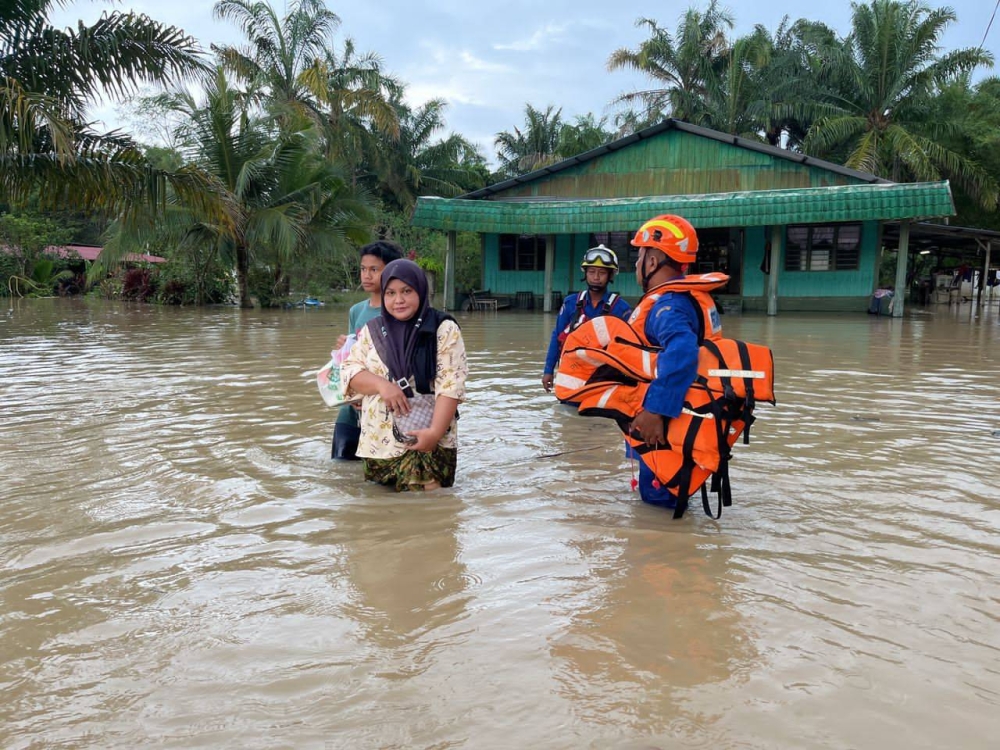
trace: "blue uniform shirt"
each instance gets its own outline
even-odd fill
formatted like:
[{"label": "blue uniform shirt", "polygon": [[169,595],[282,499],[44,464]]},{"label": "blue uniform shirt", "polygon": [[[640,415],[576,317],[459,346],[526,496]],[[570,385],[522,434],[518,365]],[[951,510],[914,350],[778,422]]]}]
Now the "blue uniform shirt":
[{"label": "blue uniform shirt", "polygon": [[688,294],[669,292],[658,298],[646,320],[645,335],[650,344],[663,348],[657,355],[657,373],[646,394],[643,405],[646,410],[670,418],[679,416],[684,402],[684,396],[696,377],[699,347],[698,336],[700,311],[695,301]]},{"label": "blue uniform shirt", "polygon": [[[579,293],[574,293],[566,297],[560,310],[551,338],[544,369],[543,374],[553,374],[561,351],[559,336],[562,332],[577,316],[577,302]],[[592,306],[589,292],[587,295],[583,311],[588,319],[598,317],[612,292],[606,289],[601,301],[597,307]],[[632,307],[619,296],[612,308],[610,314],[623,320],[627,320],[631,313]]]}]

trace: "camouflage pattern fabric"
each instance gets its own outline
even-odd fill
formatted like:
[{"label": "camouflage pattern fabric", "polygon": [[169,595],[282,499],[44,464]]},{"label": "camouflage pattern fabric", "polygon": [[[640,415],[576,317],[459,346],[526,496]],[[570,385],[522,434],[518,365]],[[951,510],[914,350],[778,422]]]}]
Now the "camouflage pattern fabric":
[{"label": "camouflage pattern fabric", "polygon": [[423,490],[425,484],[436,481],[443,487],[451,487],[454,483],[457,464],[457,449],[438,446],[435,450],[429,453],[409,450],[395,458],[386,459],[364,458],[364,476],[366,480],[393,487],[397,491]]}]

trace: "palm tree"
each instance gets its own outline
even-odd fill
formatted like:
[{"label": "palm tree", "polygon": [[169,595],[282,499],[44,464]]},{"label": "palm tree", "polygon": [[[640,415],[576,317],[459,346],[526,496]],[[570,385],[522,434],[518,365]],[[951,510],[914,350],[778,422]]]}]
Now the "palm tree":
[{"label": "palm tree", "polygon": [[675,35],[663,28],[654,19],[640,18],[635,25],[648,28],[650,36],[634,50],[622,48],[612,53],[606,65],[610,71],[622,69],[638,71],[652,79],[654,88],[622,94],[615,103],[631,106],[640,105],[647,118],[656,120],[668,116],[689,121],[698,109],[698,101],[703,100],[706,90],[706,82],[710,80],[729,46],[725,32],[733,27],[733,19],[729,12],[720,8],[716,0],[712,0],[703,13],[691,7],[680,19]]},{"label": "palm tree", "polygon": [[945,28],[957,18],[950,8],[932,9],[917,1],[873,0],[869,5],[853,4],[852,31],[842,43],[823,50],[828,62],[834,96],[830,105],[836,112],[819,120],[811,128],[804,145],[808,154],[843,156],[845,165],[895,180],[932,180],[950,177],[973,194],[986,206],[997,205],[997,185],[977,164],[943,145],[943,135],[953,123],[939,122],[929,129],[926,121],[931,100],[941,85],[982,65],[992,65],[992,55],[979,49],[965,48],[938,55],[938,42]]},{"label": "palm tree", "polygon": [[651,115],[644,110],[640,113],[633,108],[627,108],[614,113],[612,120],[614,127],[614,138],[622,138],[656,124],[661,120],[661,115]]},{"label": "palm tree", "polygon": [[[164,187],[163,176],[146,169],[138,150],[128,137],[95,133],[86,121],[87,104],[104,95],[120,98],[132,95],[142,84],[170,82],[201,69],[201,52],[196,42],[176,27],[166,26],[143,15],[114,11],[104,14],[93,25],[59,30],[47,22],[53,0],[12,0],[0,6],[0,195],[11,200],[21,200],[44,184],[43,199],[49,204],[59,203],[116,205],[139,198],[152,202]],[[181,178],[177,189],[186,189]]]},{"label": "palm tree", "polygon": [[214,7],[215,18],[234,21],[248,38],[248,45],[243,47],[223,46],[214,47],[225,69],[234,73],[239,81],[248,85],[250,93],[263,103],[281,120],[308,117],[317,122],[322,122],[322,104],[327,96],[327,71],[323,61],[333,42],[333,34],[340,22],[339,17],[327,9],[323,0],[295,0],[284,16],[279,16],[269,3],[246,0],[220,0]]},{"label": "palm tree", "polygon": [[544,112],[526,103],[524,130],[514,127],[513,132],[503,131],[497,134],[494,141],[501,167],[500,173],[511,177],[535,170],[559,160],[561,156],[558,149],[563,123],[561,117],[561,108],[555,111],[552,105],[548,106]]},{"label": "palm tree", "polygon": [[379,139],[380,146],[369,153],[371,175],[375,178],[377,190],[388,205],[402,211],[410,211],[419,195],[453,196],[481,187],[487,176],[486,162],[475,146],[462,136],[454,134],[435,141],[433,137],[445,127],[444,112],[447,105],[443,100],[433,99],[414,109],[397,99],[393,102],[399,122],[399,134],[396,140],[384,133]]},{"label": "palm tree", "polygon": [[296,0],[281,17],[268,2],[245,0],[219,0],[214,9],[216,17],[234,21],[247,36],[248,44],[242,47],[222,46],[216,48],[225,69],[234,73],[239,81],[247,86],[251,97],[275,116],[279,126],[306,117],[326,128],[327,156],[352,169],[358,168],[363,153],[376,147],[370,132],[395,139],[399,136],[398,115],[390,100],[402,92],[401,84],[383,71],[381,60],[374,54],[358,54],[352,40],[345,41],[342,55],[337,55],[333,36],[341,20],[320,0]]},{"label": "palm tree", "polygon": [[[730,121],[752,122],[756,138],[761,134],[770,145],[799,151],[812,122],[830,112],[826,68],[823,56],[816,51],[817,47],[823,49],[837,37],[823,24],[802,20],[791,23],[786,15],[773,34],[762,25],[757,25],[749,36],[738,38],[730,50],[722,77],[739,85],[722,85],[723,100],[734,92],[742,97],[742,105],[721,108],[731,113]],[[737,128],[710,125],[736,134]],[[746,111],[745,118],[739,115],[740,108]]]},{"label": "palm tree", "polygon": [[375,53],[357,54],[353,40],[347,39],[344,44],[343,52],[339,57],[334,50],[328,50],[326,55],[327,83],[326,114],[331,134],[330,156],[344,163],[349,163],[356,167],[360,165],[364,152],[378,147],[377,138],[394,140],[399,138],[399,114],[393,102],[402,98],[403,85],[384,71],[381,59]]},{"label": "palm tree", "polygon": [[763,73],[771,62],[771,49],[760,35],[752,34],[740,38],[719,54],[717,69],[708,71],[703,83],[703,90],[700,96],[690,97],[688,122],[757,141],[763,129],[762,117]]},{"label": "palm tree", "polygon": [[[974,161],[996,182],[1000,182],[1000,77],[987,77],[973,86],[970,75],[964,75],[945,86],[931,102],[926,121],[927,134],[939,139],[942,145]],[[1000,214],[995,206],[983,206],[982,202],[971,198],[961,184],[955,189],[955,203],[958,214],[954,222],[964,226],[1000,229]],[[948,127],[943,129],[934,126],[938,123],[947,123]]]},{"label": "palm tree", "polygon": [[559,137],[558,152],[565,157],[585,152],[598,147],[614,139],[614,133],[607,128],[607,117],[602,117],[598,120],[593,113],[576,116],[574,123],[563,124]]},{"label": "palm tree", "polygon": [[168,223],[184,243],[208,248],[235,267],[241,307],[250,307],[249,274],[254,259],[265,262],[279,285],[288,263],[308,253],[329,253],[346,239],[364,243],[369,237],[369,205],[363,194],[354,192],[346,175],[324,155],[322,133],[316,123],[308,116],[286,117],[282,129],[276,130],[270,117],[255,115],[246,97],[231,87],[221,67],[207,84],[205,103],[199,103],[188,93],[176,93],[169,104],[185,118],[177,139],[188,166],[202,175],[205,183],[213,186],[201,203],[186,202],[182,196],[172,196],[172,210],[154,222],[149,214],[137,211],[122,217],[115,240],[107,244],[105,252],[113,258],[141,246],[148,236]]}]

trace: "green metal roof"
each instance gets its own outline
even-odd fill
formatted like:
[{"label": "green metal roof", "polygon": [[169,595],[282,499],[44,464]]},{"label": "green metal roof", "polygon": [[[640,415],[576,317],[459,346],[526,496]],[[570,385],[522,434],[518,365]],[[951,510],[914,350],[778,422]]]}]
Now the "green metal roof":
[{"label": "green metal roof", "polygon": [[480,200],[420,197],[411,223],[416,226],[449,230],[503,233],[559,234],[626,230],[636,227],[656,214],[673,213],[684,217],[697,227],[733,227],[941,217],[955,215],[955,210],[948,181],[918,183],[890,183],[690,195],[603,199],[576,199]]}]

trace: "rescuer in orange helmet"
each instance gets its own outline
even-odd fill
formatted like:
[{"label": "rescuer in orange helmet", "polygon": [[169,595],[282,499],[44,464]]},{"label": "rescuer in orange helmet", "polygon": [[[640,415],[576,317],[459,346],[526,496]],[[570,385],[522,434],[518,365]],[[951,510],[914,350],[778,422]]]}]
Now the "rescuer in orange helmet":
[{"label": "rescuer in orange helmet", "polygon": [[[656,376],[649,387],[643,402],[643,410],[633,418],[632,433],[650,446],[666,444],[667,421],[681,414],[686,393],[696,377],[699,348],[703,339],[717,336],[722,332],[718,313],[713,303],[701,304],[682,286],[687,279],[696,284],[701,277],[685,276],[687,266],[697,258],[698,238],[694,227],[686,220],[678,216],[666,214],[652,218],[640,227],[630,243],[640,249],[635,269],[636,278],[644,293],[628,321],[646,344],[662,349],[657,358]],[[640,495],[645,502],[668,507],[674,507],[675,498],[665,487],[661,487],[646,463],[640,461],[639,484]],[[723,278],[719,273],[706,276]]]}]

